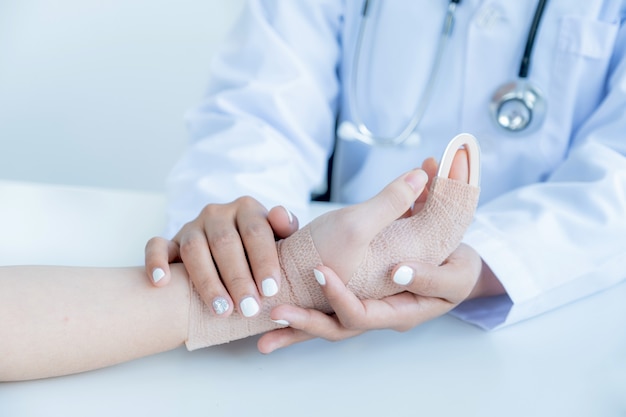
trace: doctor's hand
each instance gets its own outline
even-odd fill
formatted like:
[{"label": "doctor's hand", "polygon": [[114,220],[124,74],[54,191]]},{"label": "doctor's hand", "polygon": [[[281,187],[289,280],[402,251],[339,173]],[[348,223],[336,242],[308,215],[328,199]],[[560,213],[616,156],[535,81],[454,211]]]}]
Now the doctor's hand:
[{"label": "doctor's hand", "polygon": [[468,299],[505,293],[500,283],[476,252],[469,246],[462,244],[439,266],[417,263],[404,263],[396,266],[392,273],[395,282],[405,286],[406,291],[380,300],[359,300],[346,286],[343,281],[331,268],[321,266],[317,269],[324,275],[323,291],[335,313],[330,315],[311,309],[305,309],[290,305],[276,306],[271,313],[271,318],[288,321],[290,327],[274,330],[263,335],[259,340],[257,345],[260,352],[267,353],[300,342],[319,337],[331,341],[337,341],[356,336],[369,330],[384,329],[392,329],[398,331],[407,331],[425,322],[447,313],[463,301]]},{"label": "doctor's hand", "polygon": [[204,302],[211,307],[217,316],[228,317],[236,304],[243,315],[250,317],[258,314],[262,295],[270,297],[278,293],[281,281],[281,274],[275,242],[276,238],[286,238],[298,229],[298,219],[280,205],[269,211],[252,197],[243,197],[227,204],[208,204],[197,218],[183,226],[172,240],[155,237],[148,242],[145,249],[145,260],[146,272],[155,286],[165,286],[170,280],[169,263],[182,261],[196,289]]},{"label": "doctor's hand", "polygon": [[[305,309],[290,305],[276,306],[271,313],[271,319],[289,322],[289,327],[268,332],[259,339],[258,347],[261,352],[268,353],[295,343],[318,337],[334,341],[345,339],[373,329],[390,329],[405,331],[431,319],[445,314],[465,299],[504,292],[498,281],[474,250],[467,245],[461,245],[439,266],[416,263],[403,263],[395,266],[391,275],[396,283],[405,286],[405,292],[378,300],[360,300],[344,285],[349,277],[341,277],[341,273],[324,266],[319,266],[321,288],[335,313],[330,315],[311,309]],[[461,149],[455,156],[450,173],[450,178],[466,182],[468,177],[467,154]],[[439,166],[431,157],[423,163],[422,168],[432,180]],[[412,213],[419,211],[425,202],[427,191],[416,201]],[[368,221],[369,212],[359,211],[363,219],[353,219],[356,223]]]}]

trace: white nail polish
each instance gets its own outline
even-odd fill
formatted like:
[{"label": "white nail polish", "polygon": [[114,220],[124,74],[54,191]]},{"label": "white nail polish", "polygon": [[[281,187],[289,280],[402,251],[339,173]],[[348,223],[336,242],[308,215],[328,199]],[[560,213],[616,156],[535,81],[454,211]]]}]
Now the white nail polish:
[{"label": "white nail polish", "polygon": [[152,273],[152,279],[154,283],[158,283],[165,275],[165,272],[160,268],[155,268]]},{"label": "white nail polish", "polygon": [[319,284],[319,285],[324,286],[326,283],[325,277],[323,273],[320,271],[316,269],[313,270],[315,278]]},{"label": "white nail polish", "polygon": [[212,306],[216,314],[221,315],[225,313],[229,308],[229,306],[228,302],[225,298],[221,297],[216,297],[212,303]]},{"label": "white nail polish", "polygon": [[276,320],[272,320],[273,322],[278,324],[281,325],[285,326],[289,326],[291,324],[287,321],[282,319],[278,319]]},{"label": "white nail polish", "polygon": [[396,284],[401,285],[408,285],[413,279],[413,269],[408,266],[404,265],[397,269],[393,276],[393,280]]},{"label": "white nail polish", "polygon": [[283,207],[286,212],[288,216],[289,223],[292,224],[293,222],[293,216],[291,212],[287,208]]},{"label": "white nail polish", "polygon": [[246,317],[251,317],[258,313],[260,308],[256,300],[252,297],[248,297],[243,299],[240,303],[240,310],[242,314]]},{"label": "white nail polish", "polygon": [[271,277],[264,279],[262,282],[262,289],[263,295],[267,297],[271,297],[277,294],[278,292],[278,287],[276,281],[272,278]]}]

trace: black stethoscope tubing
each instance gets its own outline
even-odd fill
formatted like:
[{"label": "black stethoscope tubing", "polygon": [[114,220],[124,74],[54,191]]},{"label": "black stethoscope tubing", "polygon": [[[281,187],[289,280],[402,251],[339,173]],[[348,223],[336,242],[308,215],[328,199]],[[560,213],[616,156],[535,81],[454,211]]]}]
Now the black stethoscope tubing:
[{"label": "black stethoscope tubing", "polygon": [[536,9],[534,15],[529,31],[519,71],[518,76],[523,79],[527,78],[530,67],[532,52],[535,43],[535,39],[538,32],[540,22],[543,15],[547,0],[540,0]]},{"label": "black stethoscope tubing", "polygon": [[[496,124],[510,133],[515,133],[525,130],[532,124],[536,126],[541,125],[545,112],[545,101],[540,90],[526,81],[530,70],[532,53],[542,17],[548,0],[539,0],[528,34],[518,74],[518,81],[506,84],[496,91],[490,104],[491,111]],[[411,135],[406,134],[407,128],[412,127],[414,132],[421,120],[430,95],[430,91],[426,96],[422,98],[412,119],[399,136],[391,138],[382,138],[372,133],[356,113],[354,115],[357,125],[347,121],[343,122],[338,129],[338,135],[345,139],[358,140],[370,145],[402,145]],[[518,125],[505,126],[502,120],[508,120],[500,115],[509,103],[520,107],[528,115],[527,119]],[[443,34],[440,44],[440,49],[445,46],[445,39],[451,34],[455,10],[462,0],[449,0],[448,9],[444,23]],[[370,0],[364,0],[361,12],[361,24],[355,52],[354,66],[358,67],[358,58],[361,50],[365,19],[369,16],[370,8]],[[349,94],[351,108],[356,106],[355,87],[356,76],[353,72],[352,79],[352,88]],[[436,74],[431,76],[428,84],[433,86]],[[436,61],[440,58],[442,51],[438,51]],[[359,110],[352,108],[353,112]],[[435,68],[439,67],[436,62]]]}]

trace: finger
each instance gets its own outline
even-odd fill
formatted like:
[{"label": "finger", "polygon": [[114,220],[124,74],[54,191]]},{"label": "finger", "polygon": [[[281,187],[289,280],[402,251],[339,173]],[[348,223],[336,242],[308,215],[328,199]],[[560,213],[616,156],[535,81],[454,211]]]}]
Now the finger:
[{"label": "finger", "polygon": [[[461,181],[467,183],[469,176],[469,165],[467,152],[464,148],[460,148],[455,154],[450,171],[449,178]],[[427,173],[429,180],[423,193],[417,198],[416,203],[424,203],[426,200],[428,195],[428,191],[434,178],[436,177],[438,169],[438,164],[434,158],[430,157],[423,161],[421,168]]]},{"label": "finger", "polygon": [[289,236],[299,229],[299,223],[298,218],[289,211],[289,210],[282,206],[275,206],[268,212],[267,219],[275,234],[278,238],[283,239]]},{"label": "finger", "polygon": [[446,300],[435,297],[424,297],[407,292],[403,292],[392,296],[386,297],[379,301],[372,301],[370,302],[385,303],[394,313],[394,317],[388,328],[398,331],[407,331],[417,326],[442,315],[450,311],[456,305]]},{"label": "finger", "polygon": [[331,268],[323,266],[318,266],[314,271],[315,277],[321,287],[323,293],[337,317],[343,326],[350,329],[364,329],[379,328],[379,321],[380,317],[368,317],[368,311],[364,303],[351,291],[347,287],[344,283]]},{"label": "finger", "polygon": [[[258,289],[261,294],[266,297],[272,297],[278,293],[281,281],[281,275],[280,268],[273,230],[268,222],[266,209],[254,200],[244,200],[245,205],[237,214],[236,224],[244,246],[250,268]],[[239,291],[245,295],[249,290],[229,287],[229,291]]]},{"label": "finger", "polygon": [[[432,157],[428,157],[422,164],[422,169],[427,173],[429,178],[430,179],[434,178],[437,174],[438,168],[438,164],[436,160]],[[431,182],[429,179],[429,184]]]},{"label": "finger", "polygon": [[[273,309],[272,318],[282,317],[283,322],[290,322],[291,327],[275,330],[264,334],[257,343],[257,347],[260,352],[267,354],[279,349],[318,337],[331,341],[339,341],[362,334],[364,330],[347,329],[341,325],[336,316],[328,315],[315,311],[301,309],[290,306],[280,306]],[[421,324],[447,313],[454,305],[441,299],[422,297],[407,293],[401,293],[379,300],[367,300],[370,302],[385,305],[395,313],[393,322],[389,325],[375,328],[387,328],[402,332],[407,331]]]},{"label": "finger", "polygon": [[215,314],[220,317],[227,317],[233,312],[233,302],[221,280],[213,262],[206,235],[198,229],[194,229],[181,234],[180,250],[181,258],[198,294],[207,305],[211,306]]},{"label": "finger", "polygon": [[[335,274],[333,270],[327,267],[320,266],[315,271],[317,282],[324,282],[322,290],[342,326],[348,330],[359,330],[359,331],[388,328],[395,329],[407,329],[413,327],[418,323],[424,321],[422,307],[419,303],[421,298],[409,293],[400,294],[392,297],[387,297],[381,300],[361,300],[347,288],[341,279]],[[324,280],[318,276],[323,273]]]},{"label": "finger", "polygon": [[336,316],[327,314],[313,309],[306,309],[290,305],[281,305],[274,308],[269,315],[271,319],[290,326],[289,328],[281,329],[267,333],[259,340],[258,347],[261,352],[266,353],[303,341],[318,337],[331,341],[338,341],[361,334],[362,330],[355,330],[347,329],[337,320]]},{"label": "finger", "polygon": [[[315,310],[304,309],[288,305],[282,305],[273,309],[270,316],[275,321],[279,321],[290,326],[290,329],[282,329],[268,333],[259,340],[258,346],[260,351],[266,353],[315,337],[319,337],[333,341],[341,340],[361,334],[366,330],[387,328],[399,331],[405,331],[447,312],[455,305],[443,299],[418,296],[407,292],[387,297],[381,300],[362,300],[363,307],[355,309],[351,307],[340,309],[341,299],[332,295],[346,291],[341,280],[328,268],[320,267],[318,271],[324,271],[325,277],[325,293],[332,297],[336,315],[327,315]],[[348,304],[352,304],[354,300],[349,300]]]},{"label": "finger", "polygon": [[436,297],[458,303],[466,298],[474,287],[478,279],[482,264],[480,256],[467,245],[462,244],[439,266],[422,263],[403,263],[396,266],[392,273],[392,278],[395,283],[403,286],[412,293],[428,297]]},{"label": "finger", "polygon": [[374,236],[393,221],[399,218],[410,209],[427,184],[428,178],[427,174],[421,169],[417,169],[406,173],[389,184],[380,192],[377,195],[363,203],[353,206],[350,211],[353,219],[359,222],[363,235],[370,238]]},{"label": "finger", "polygon": [[145,264],[146,272],[149,277],[152,284],[158,287],[164,286],[169,283],[171,276],[169,264],[179,258],[179,248],[176,242],[159,237],[152,237],[147,243],[145,249]]},{"label": "finger", "polygon": [[313,339],[315,338],[315,336],[298,329],[288,327],[286,328],[280,329],[268,332],[261,336],[257,343],[257,348],[261,353],[268,354],[276,350],[290,346],[294,344]]},{"label": "finger", "polygon": [[421,168],[427,173],[428,177],[428,181],[426,186],[424,190],[417,199],[415,203],[425,203],[427,199],[432,180],[436,177],[438,169],[438,164],[434,158],[430,157],[423,161]]},{"label": "finger", "polygon": [[468,154],[466,150],[461,147],[455,154],[450,171],[449,176],[450,179],[454,179],[462,182],[467,183],[469,179],[469,169]]},{"label": "finger", "polygon": [[[232,298],[243,316],[248,317],[256,316],[260,311],[260,296],[249,266],[242,239],[236,225],[236,210],[228,214],[223,212],[215,213],[208,213],[204,216],[205,222],[204,228],[208,242],[208,246],[221,280]],[[247,204],[243,199],[237,199],[238,205]],[[275,244],[272,236],[270,240],[275,251]],[[211,210],[215,209],[220,210],[220,206],[212,206]]]}]

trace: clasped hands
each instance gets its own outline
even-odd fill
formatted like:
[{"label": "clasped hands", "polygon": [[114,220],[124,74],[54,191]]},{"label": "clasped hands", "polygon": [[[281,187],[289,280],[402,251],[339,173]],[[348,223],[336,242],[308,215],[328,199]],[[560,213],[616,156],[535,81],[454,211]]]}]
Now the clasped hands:
[{"label": "clasped hands", "polygon": [[[391,183],[376,196],[366,202],[320,216],[311,223],[311,233],[324,264],[316,267],[315,276],[335,314],[329,315],[315,310],[280,304],[271,311],[270,318],[289,327],[268,332],[258,340],[258,349],[264,353],[315,337],[331,340],[341,340],[370,330],[387,328],[404,331],[446,313],[467,298],[501,292],[494,277],[474,249],[462,244],[439,266],[412,262],[402,263],[394,267],[390,279],[406,288],[405,292],[378,300],[359,300],[345,285],[363,259],[369,244],[377,233],[394,220],[418,212],[426,200],[430,183],[437,170],[437,163],[432,159],[427,159],[420,170],[411,171]],[[218,317],[227,317],[237,308],[243,316],[255,317],[264,298],[276,295],[281,284],[281,272],[274,240],[288,237],[298,229],[298,220],[282,207],[275,207],[268,212],[260,203],[248,196],[227,204],[209,204],[194,221],[186,224],[171,241],[160,238],[151,238],[146,247],[146,270],[156,286],[166,285],[169,279],[169,262],[183,262],[198,293]],[[462,149],[455,156],[449,178],[466,182],[468,174],[467,157]]]}]

